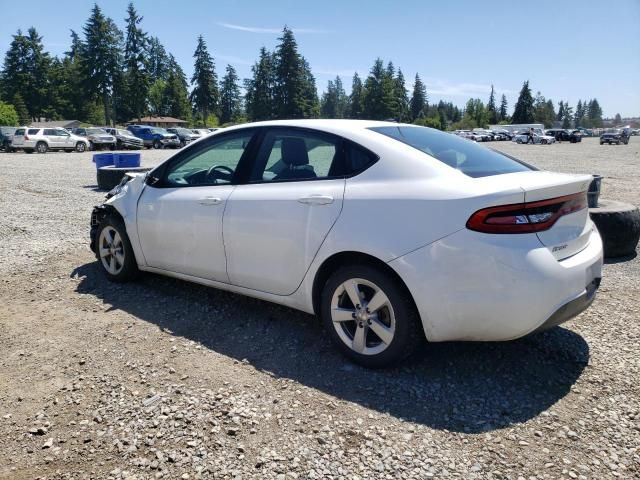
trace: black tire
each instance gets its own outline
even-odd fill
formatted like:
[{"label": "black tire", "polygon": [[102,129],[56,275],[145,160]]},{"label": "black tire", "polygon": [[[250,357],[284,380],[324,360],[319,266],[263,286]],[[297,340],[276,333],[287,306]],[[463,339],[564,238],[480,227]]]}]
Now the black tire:
[{"label": "black tire", "polygon": [[97,184],[99,189],[106,190],[110,190],[120,183],[126,172],[145,172],[151,169],[147,167],[127,167],[122,168],[112,167],[102,167],[97,170]]},{"label": "black tire", "polygon": [[32,149],[24,149],[24,152],[28,154],[33,154],[34,152],[34,150]]},{"label": "black tire", "polygon": [[161,149],[162,147],[162,145],[160,141],[158,140],[154,140],[152,145],[154,149]]},{"label": "black tire", "polygon": [[75,150],[71,149],[65,149],[65,151],[64,149],[65,153],[71,153]]},{"label": "black tire", "polygon": [[[116,215],[112,214],[106,216],[100,224],[96,232],[96,252],[95,252],[99,267],[109,281],[121,283],[135,279],[139,273],[135,256],[122,219]],[[122,264],[117,263],[115,255],[101,256],[101,250],[108,245],[104,243],[111,229],[115,230],[119,234],[120,242],[114,249],[124,257]],[[120,267],[119,271],[114,273],[109,271],[107,267],[111,260],[116,262],[116,268]],[[108,229],[105,233],[105,237],[102,237],[102,232]]]},{"label": "black tire", "polygon": [[75,147],[75,151],[79,153],[82,153],[86,151],[86,144],[83,142],[77,142],[76,146]]},{"label": "black tire", "polygon": [[41,141],[36,144],[36,151],[40,154],[44,154],[48,152],[49,148],[46,142]]},{"label": "black tire", "polygon": [[[322,289],[320,301],[320,314],[323,324],[336,347],[347,357],[354,362],[368,368],[377,368],[390,367],[410,355],[425,339],[424,333],[416,307],[408,291],[398,280],[381,270],[368,265],[346,265],[335,271],[329,278]],[[373,354],[363,354],[355,351],[345,343],[334,326],[331,314],[331,305],[334,295],[343,283],[351,279],[363,279],[376,285],[389,299],[395,318],[395,331],[391,340],[381,352]],[[373,338],[373,343],[381,338],[369,331],[369,327],[361,325],[355,320],[338,323],[344,330],[345,335],[349,335],[348,331],[350,327],[354,332],[359,328],[366,328],[365,345]]]},{"label": "black tire", "polygon": [[640,210],[635,206],[621,202],[606,199],[600,200],[598,208],[590,208],[589,211],[591,218],[596,225],[602,238],[604,246],[604,256],[607,258],[613,258],[626,256],[634,254],[640,237]]}]

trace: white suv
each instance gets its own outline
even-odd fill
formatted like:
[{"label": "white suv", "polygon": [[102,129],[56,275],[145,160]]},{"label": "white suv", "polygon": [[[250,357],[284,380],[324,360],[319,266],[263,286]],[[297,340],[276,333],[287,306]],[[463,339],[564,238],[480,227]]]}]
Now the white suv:
[{"label": "white suv", "polygon": [[89,143],[87,139],[71,134],[66,130],[62,128],[38,128],[20,127],[15,132],[11,145],[12,150],[21,149],[27,153],[32,153],[36,151],[39,153],[45,153],[50,150],[63,150],[69,152],[75,151],[79,152],[83,152],[89,149]]}]

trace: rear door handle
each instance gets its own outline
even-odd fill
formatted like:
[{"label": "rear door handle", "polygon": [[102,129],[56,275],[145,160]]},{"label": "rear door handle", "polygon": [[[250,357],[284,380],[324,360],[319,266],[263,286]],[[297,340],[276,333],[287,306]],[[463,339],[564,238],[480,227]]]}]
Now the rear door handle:
[{"label": "rear door handle", "polygon": [[299,198],[298,201],[300,203],[314,205],[324,205],[333,203],[334,199],[331,195],[310,195],[308,196]]},{"label": "rear door handle", "polygon": [[204,197],[199,200],[200,205],[209,206],[218,205],[222,203],[222,199],[218,197]]}]

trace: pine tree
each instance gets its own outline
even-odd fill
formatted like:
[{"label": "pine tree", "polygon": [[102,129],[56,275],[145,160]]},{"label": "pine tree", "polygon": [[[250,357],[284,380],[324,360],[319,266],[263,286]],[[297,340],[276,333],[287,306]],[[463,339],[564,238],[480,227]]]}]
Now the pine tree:
[{"label": "pine tree", "polygon": [[592,128],[601,128],[603,125],[602,110],[596,98],[589,101],[587,111],[587,115],[590,121]]},{"label": "pine tree", "polygon": [[[577,104],[574,116],[574,123],[576,128],[582,126],[584,117],[584,108],[581,100],[579,100]],[[557,114],[560,115],[560,112]]]},{"label": "pine tree", "polygon": [[391,118],[394,114],[393,105],[393,79],[390,75],[389,67],[385,70],[382,60],[377,58],[364,84],[363,91],[363,117],[367,119],[378,120],[383,120]]},{"label": "pine tree", "polygon": [[166,83],[165,94],[167,109],[167,115],[176,118],[181,119],[186,121],[190,121],[191,113],[191,107],[189,98],[187,78],[182,69],[171,54],[168,56],[168,71]]},{"label": "pine tree", "polygon": [[233,122],[237,122],[240,118],[242,114],[241,91],[238,83],[239,78],[234,67],[227,64],[225,75],[221,81],[220,92],[220,122],[222,125]]},{"label": "pine tree", "polygon": [[151,83],[148,67],[147,57],[148,51],[148,40],[147,35],[139,26],[142,20],[135,9],[133,3],[129,3],[127,11],[126,26],[126,38],[124,54],[125,78],[125,86],[124,101],[130,111],[131,115],[140,122],[146,108],[148,94]]},{"label": "pine tree", "polygon": [[112,111],[112,101],[115,105],[114,97],[119,97],[120,92],[115,89],[121,75],[121,66],[122,34],[111,19],[105,16],[96,4],[93,8],[90,16],[83,28],[85,39],[82,51],[82,73],[86,91],[94,100],[101,102],[104,110],[104,119],[105,123],[115,122],[115,115]]},{"label": "pine tree", "polygon": [[[562,121],[564,116],[565,106],[564,102],[562,100],[558,102],[558,111],[556,116],[556,120],[561,122]],[[581,105],[579,101],[578,108],[581,108]]]},{"label": "pine tree", "polygon": [[333,81],[329,79],[327,87],[327,91],[322,95],[320,111],[322,118],[337,118],[337,93],[336,88]]},{"label": "pine tree", "polygon": [[491,87],[491,91],[488,103],[487,105],[488,121],[491,124],[498,124],[498,114],[496,106],[495,97],[494,87],[492,83]]},{"label": "pine tree", "polygon": [[342,79],[337,75],[334,82],[335,87],[336,97],[336,118],[346,118],[347,114],[348,104],[349,101],[343,86]]},{"label": "pine tree", "polygon": [[313,75],[309,64],[305,58],[301,56],[301,61],[303,84],[302,94],[303,102],[303,118],[318,118],[320,111],[320,105],[317,92],[317,88],[315,78]]},{"label": "pine tree", "polygon": [[421,116],[424,116],[427,105],[427,96],[426,87],[423,82],[422,82],[418,73],[416,73],[414,83],[413,92],[410,103],[410,120],[414,121]]},{"label": "pine tree", "polygon": [[13,101],[16,95],[19,95],[24,106],[24,98],[21,97],[26,91],[31,82],[30,77],[30,65],[28,64],[29,52],[29,43],[27,37],[23,34],[21,30],[18,30],[10,44],[10,46],[5,55],[3,66],[0,76],[2,81],[1,97],[15,105]]},{"label": "pine tree", "polygon": [[362,118],[362,114],[363,88],[362,82],[357,72],[355,72],[352,81],[352,86],[351,93],[349,97],[348,106],[348,118],[357,119]]},{"label": "pine tree", "polygon": [[571,126],[573,119],[573,108],[568,105],[568,101],[564,103],[564,108],[562,122],[562,128],[566,129],[571,128]]},{"label": "pine tree", "polygon": [[541,92],[537,92],[537,94],[534,103],[534,121],[538,123],[542,123],[547,128],[551,128],[556,118],[556,115],[552,100],[547,101]]},{"label": "pine tree", "polygon": [[266,120],[274,118],[275,114],[274,101],[274,56],[263,47],[261,47],[259,59],[252,67],[253,78],[245,80],[245,106],[247,114],[249,120],[254,121]]},{"label": "pine tree", "polygon": [[401,122],[405,122],[409,120],[409,101],[405,84],[404,76],[401,69],[399,69],[394,80],[394,91],[395,105],[394,118]]},{"label": "pine tree", "polygon": [[171,58],[157,37],[151,36],[148,40],[147,62],[148,64],[147,68],[152,81],[159,80],[157,79],[167,80],[170,74],[170,69]]},{"label": "pine tree", "polygon": [[207,47],[202,35],[199,35],[198,40],[197,47],[194,54],[195,61],[194,66],[194,73],[190,82],[194,87],[191,93],[190,98],[194,109],[194,113],[199,116],[202,121],[202,125],[207,126],[207,120],[210,114],[215,114],[218,107],[219,99],[218,83],[213,59],[208,52]]},{"label": "pine tree", "polygon": [[[310,92],[310,70],[298,52],[297,44],[292,31],[285,26],[282,35],[279,39],[280,43],[276,48],[274,60],[274,92],[275,114],[276,118],[284,119],[289,118],[304,118],[312,107],[309,96]],[[316,93],[316,105],[317,103],[317,91]]]},{"label": "pine tree", "polygon": [[1,75],[3,88],[2,96],[8,100],[12,98],[17,94],[21,96],[32,120],[42,116],[50,101],[48,97],[49,89],[49,77],[52,60],[48,53],[44,52],[42,38],[33,27],[28,30],[27,35],[23,35],[20,29],[14,37],[6,54]]},{"label": "pine tree", "polygon": [[525,81],[521,90],[517,101],[515,105],[512,121],[514,124],[523,123],[533,123],[534,119],[534,103],[528,81]]},{"label": "pine tree", "polygon": [[12,103],[15,109],[18,116],[18,123],[22,126],[28,125],[32,121],[28,111],[23,99],[20,93],[16,93],[13,98]]},{"label": "pine tree", "polygon": [[620,114],[618,113],[617,112],[614,118],[614,122],[615,126],[618,126],[622,124],[622,118]]},{"label": "pine tree", "polygon": [[150,86],[148,90],[148,102],[150,114],[154,116],[167,116],[169,109],[167,91],[167,81],[160,79],[156,79]]},{"label": "pine tree", "polygon": [[501,101],[499,109],[499,121],[506,121],[508,117],[508,106],[506,96],[503,94],[501,98]]}]

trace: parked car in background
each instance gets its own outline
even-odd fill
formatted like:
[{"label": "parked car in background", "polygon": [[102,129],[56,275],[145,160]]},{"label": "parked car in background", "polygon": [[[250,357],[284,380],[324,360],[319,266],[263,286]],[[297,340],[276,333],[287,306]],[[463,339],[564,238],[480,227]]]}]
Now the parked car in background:
[{"label": "parked car in background", "polygon": [[142,149],[144,145],[142,140],[133,135],[132,133],[127,130],[117,128],[107,127],[103,129],[108,133],[116,138],[116,149]]},{"label": "parked car in background", "polygon": [[180,141],[181,147],[183,147],[196,140],[200,138],[200,135],[194,133],[190,130],[185,128],[178,127],[174,128],[167,128],[167,132],[177,135],[177,136]]},{"label": "parked car in background", "polygon": [[11,143],[14,135],[17,128],[16,127],[2,126],[0,128],[0,149],[8,152],[11,151]]},{"label": "parked car in background", "polygon": [[512,140],[513,134],[507,130],[503,129],[499,130],[492,130],[495,136],[495,140],[504,141],[509,140],[510,142],[511,138]]},{"label": "parked car in background", "polygon": [[103,149],[115,150],[117,144],[115,136],[109,134],[104,128],[96,127],[81,127],[73,129],[73,134],[84,137],[89,141],[90,150],[105,150]]},{"label": "parked car in background", "polygon": [[544,133],[549,136],[553,136],[557,141],[567,141],[571,143],[576,143],[582,141],[582,135],[579,130],[555,129],[549,129]]},{"label": "parked car in background", "polygon": [[629,135],[626,135],[624,129],[616,129],[603,133],[600,137],[600,146],[606,143],[610,145],[613,144],[619,145],[621,143],[625,145],[629,143]]},{"label": "parked car in background", "polygon": [[[553,144],[556,140],[554,136],[544,134],[541,129],[534,129],[533,136],[533,144]],[[529,133],[529,131],[521,131],[516,134],[511,140],[519,144],[525,144],[530,142],[531,140]]]},{"label": "parked car in background", "polygon": [[145,147],[157,149],[168,148],[180,148],[180,141],[177,135],[169,133],[169,132],[162,128],[140,125],[129,125],[127,128],[132,134],[138,138],[142,139]]},{"label": "parked car in background", "polygon": [[438,130],[390,122],[339,120],[283,120],[231,127],[188,146],[145,175],[141,175],[118,187],[105,203],[94,208],[91,215],[90,244],[103,275],[113,282],[131,281],[139,270],[167,275],[293,307],[319,316],[335,346],[352,360],[368,367],[385,367],[399,361],[431,341],[507,341],[554,327],[579,314],[593,302],[601,279],[603,252],[601,239],[589,216],[586,194],[593,177],[540,171],[511,157]]},{"label": "parked car in background", "polygon": [[221,129],[219,128],[208,128],[207,130],[211,133],[215,132],[216,131]]},{"label": "parked car in background", "polygon": [[576,129],[585,137],[589,137],[593,136],[593,130],[584,128],[585,127],[577,127]]},{"label": "parked car in background", "polygon": [[192,129],[192,131],[193,133],[198,135],[201,137],[205,137],[212,133],[209,129],[201,128],[199,129]]},{"label": "parked car in background", "polygon": [[10,149],[15,150],[22,150],[29,154],[35,151],[42,154],[48,151],[58,150],[83,152],[89,149],[89,141],[83,137],[68,133],[64,128],[39,128],[21,127],[15,130]]}]

